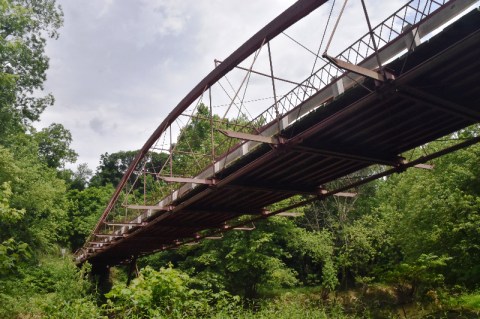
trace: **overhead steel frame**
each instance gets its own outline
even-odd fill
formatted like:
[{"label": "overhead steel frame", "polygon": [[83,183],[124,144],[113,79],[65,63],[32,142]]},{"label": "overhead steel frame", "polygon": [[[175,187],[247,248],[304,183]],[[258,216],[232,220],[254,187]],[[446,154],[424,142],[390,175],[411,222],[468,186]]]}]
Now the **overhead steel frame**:
[{"label": "overhead steel frame", "polygon": [[[107,224],[105,218],[113,207],[127,181],[137,165],[148,152],[155,142],[168,127],[174,119],[181,115],[184,110],[200,96],[212,85],[247,57],[251,55],[260,46],[272,39],[286,28],[294,23],[322,4],[327,1],[299,1],[254,36],[236,51],[213,71],[192,90],[167,117],[145,144],[140,151],[122,179],[95,229],[94,233],[103,224]],[[388,48],[397,45],[404,38],[411,36],[412,32],[417,33],[425,33],[436,24],[438,25],[438,21],[434,21],[430,24],[423,24],[427,19],[420,20],[413,24],[409,23],[406,17],[407,13],[406,9],[402,25],[402,32],[398,33],[399,36],[393,41],[389,42],[379,51],[375,50],[376,59],[379,55],[384,59],[388,59],[392,53],[398,50],[390,50],[393,52],[388,52]],[[374,159],[364,158],[359,160],[369,161],[373,163],[379,162],[384,164],[396,166],[392,169],[372,176],[361,181],[360,184],[414,166],[458,148],[467,146],[478,141],[474,140],[471,142],[462,143],[448,150],[433,154],[429,157],[424,157],[409,163],[402,163],[397,159]],[[257,140],[254,140],[253,146],[259,143],[272,142],[270,136],[275,135],[291,121],[286,124],[280,122],[278,107],[278,101],[271,107],[275,109],[275,115],[271,117],[276,120],[276,125],[270,127],[277,128],[269,131],[269,125],[263,128],[262,135],[257,136]],[[323,83],[317,72],[308,79],[299,85],[296,90],[302,90],[304,95],[300,102],[309,97],[305,89],[317,87],[316,92],[323,87],[315,84],[315,80],[320,79],[320,82],[324,87],[330,83]],[[281,211],[269,212],[264,211],[260,215],[245,222],[223,227],[220,232],[240,227],[260,218],[264,218],[276,214],[281,213]],[[342,74],[342,71],[338,70],[343,87],[351,85],[357,81],[350,75]],[[420,93],[406,88],[404,93],[412,98],[433,99],[430,95],[426,97]],[[354,183],[345,188],[319,193],[320,197],[324,197],[347,190],[359,183]],[[282,115],[288,117],[290,112],[295,106],[290,101],[290,107],[283,106]],[[459,1],[450,1],[456,3],[457,7],[467,6],[474,1]],[[140,221],[136,223],[133,221],[127,225],[122,225],[130,228],[143,225],[140,217]],[[372,55],[364,60],[360,65],[370,66],[373,59]],[[111,238],[122,235],[113,233],[112,235],[96,234],[93,236]],[[471,111],[467,109],[464,113],[470,118],[478,119],[478,114],[471,114]],[[194,240],[196,241],[202,238],[209,237],[216,232],[213,232],[207,235],[197,236]],[[168,247],[174,247],[188,242],[179,241]],[[452,106],[444,103],[440,106],[447,110]],[[170,213],[181,208],[171,207],[167,209]],[[101,247],[93,247],[93,254],[101,250]],[[222,181],[226,187],[240,187],[233,185],[228,185],[227,181]],[[289,94],[298,98],[299,93],[293,91]],[[443,15],[442,19],[453,13],[446,11]],[[178,182],[185,182],[198,183],[198,180],[180,181]],[[435,20],[435,15],[428,16],[428,20]],[[287,207],[282,210],[291,209],[299,206],[299,204],[291,207]],[[349,156],[345,154],[338,153],[337,156],[342,157]],[[350,52],[356,44],[343,52]],[[386,24],[387,19],[380,25],[382,29]],[[396,17],[403,8],[397,12],[391,17]],[[303,193],[309,193],[316,194],[316,191],[309,192],[304,190]],[[345,53],[341,53],[340,57],[345,58]],[[304,113],[309,112],[308,108],[304,108]],[[272,71],[271,75],[272,81],[275,78]],[[302,190],[292,192],[302,194]],[[264,114],[274,113],[267,110]],[[241,147],[242,151],[242,155],[244,155],[244,147]],[[101,244],[103,242],[95,242],[95,245]],[[410,28],[405,29],[405,25],[409,25]],[[300,204],[304,204],[312,200],[308,200]],[[303,114],[297,114],[297,119]],[[392,33],[392,28],[390,28],[390,37]],[[356,50],[358,56],[362,54]],[[318,70],[325,71],[325,67]],[[289,101],[288,97],[282,100]],[[453,106],[458,110],[457,104]],[[330,70],[326,72],[330,75],[331,65]],[[206,183],[204,178],[201,183]],[[404,8],[408,8],[409,2]],[[347,57],[351,58],[351,52]],[[106,241],[106,245],[112,244]],[[365,40],[360,39],[360,43]],[[249,140],[244,135],[244,139]],[[445,8],[445,2],[442,3]],[[208,182],[210,185],[214,182]],[[316,102],[318,105],[318,97]]]}]

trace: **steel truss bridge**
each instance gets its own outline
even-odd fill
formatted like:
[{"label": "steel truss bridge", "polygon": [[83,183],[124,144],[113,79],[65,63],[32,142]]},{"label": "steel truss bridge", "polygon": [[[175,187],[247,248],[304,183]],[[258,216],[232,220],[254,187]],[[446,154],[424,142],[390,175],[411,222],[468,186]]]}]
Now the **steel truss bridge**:
[{"label": "steel truss bridge", "polygon": [[[412,0],[376,26],[371,25],[367,8],[362,0],[362,16],[368,24],[368,32],[334,57],[325,50],[323,56],[303,44],[307,35],[318,40],[323,32],[297,32],[298,37],[293,36],[297,22],[321,9],[327,0],[299,0],[253,36],[222,62],[216,60],[216,67],[190,91],[161,123],[138,153],[123,177],[86,244],[76,252],[76,262],[107,266],[131,261],[139,256],[221,236],[223,232],[235,229],[246,229],[255,221],[275,215],[287,215],[302,205],[331,196],[352,196],[359,185],[414,167],[427,168],[430,160],[480,141],[480,137],[474,137],[434,153],[407,160],[405,153],[441,138],[480,122],[480,13],[478,9],[466,11],[479,3],[472,0]],[[283,52],[286,44],[305,53],[307,57],[294,58]],[[324,43],[337,27],[333,16],[323,33]],[[440,28],[441,32],[433,36],[432,32]],[[441,26],[453,19],[448,27]]]}]

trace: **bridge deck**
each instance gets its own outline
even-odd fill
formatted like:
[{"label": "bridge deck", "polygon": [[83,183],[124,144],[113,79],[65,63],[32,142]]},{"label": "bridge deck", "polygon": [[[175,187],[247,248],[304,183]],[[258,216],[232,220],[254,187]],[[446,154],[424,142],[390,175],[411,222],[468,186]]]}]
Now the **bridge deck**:
[{"label": "bridge deck", "polygon": [[143,220],[150,222],[144,227],[133,227],[127,235],[114,241],[105,249],[89,258],[92,263],[115,264],[128,259],[132,256],[152,252],[179,239],[192,238],[201,230],[221,227],[222,223],[245,214],[260,215],[264,207],[297,194],[319,194],[319,186],[367,167],[373,164],[400,165],[399,154],[480,121],[480,67],[480,11],[474,10],[410,53],[388,64],[387,68],[397,75],[395,81],[376,87],[374,81],[366,79],[361,85],[354,86],[323,106],[305,116],[282,132],[286,143],[276,146],[264,144],[216,174],[216,186],[200,185],[184,193],[170,203],[176,208],[172,211],[160,211]]}]

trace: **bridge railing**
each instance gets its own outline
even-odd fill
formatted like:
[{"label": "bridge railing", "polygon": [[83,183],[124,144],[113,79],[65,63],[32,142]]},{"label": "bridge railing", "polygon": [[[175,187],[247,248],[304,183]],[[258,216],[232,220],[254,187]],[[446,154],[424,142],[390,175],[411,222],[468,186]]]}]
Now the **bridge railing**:
[{"label": "bridge railing", "polygon": [[[427,17],[447,3],[447,0],[412,0],[384,20],[373,29],[375,40],[379,51],[390,43],[404,34],[413,30]],[[278,109],[278,116],[283,116],[304,102],[314,94],[328,85],[334,80],[340,78],[345,72],[332,64],[322,59],[326,63],[297,86],[290,91],[277,101],[277,105],[273,105],[255,118],[252,123],[258,123],[262,124],[276,121]],[[376,53],[371,38],[370,33],[367,33],[343,51],[336,57],[353,64],[360,64]]]},{"label": "bridge railing", "polygon": [[[378,47],[383,47],[404,33],[410,31],[412,27],[421,21],[426,17],[443,6],[448,0],[418,0],[409,2],[386,19],[372,30],[374,34],[374,38]],[[375,52],[375,50],[369,32],[339,54],[337,57],[345,61],[355,64],[360,63]]]}]

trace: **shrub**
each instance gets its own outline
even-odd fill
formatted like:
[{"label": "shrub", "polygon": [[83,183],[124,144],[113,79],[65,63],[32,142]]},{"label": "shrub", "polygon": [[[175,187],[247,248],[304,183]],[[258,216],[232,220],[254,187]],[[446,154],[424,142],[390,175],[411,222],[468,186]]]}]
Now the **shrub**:
[{"label": "shrub", "polygon": [[126,318],[183,318],[188,317],[197,318],[209,316],[218,309],[233,305],[238,304],[239,298],[233,297],[226,292],[222,291],[217,293],[213,293],[209,290],[200,290],[192,288],[193,280],[186,274],[171,267],[163,268],[157,271],[148,266],[141,270],[138,278],[134,279],[128,287],[124,284],[118,284],[114,286],[110,292],[106,294],[107,300],[106,309],[108,314],[116,317],[120,316]]}]

